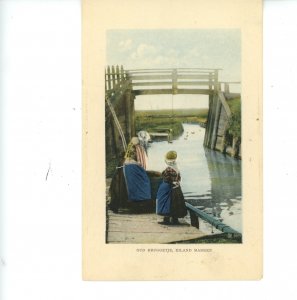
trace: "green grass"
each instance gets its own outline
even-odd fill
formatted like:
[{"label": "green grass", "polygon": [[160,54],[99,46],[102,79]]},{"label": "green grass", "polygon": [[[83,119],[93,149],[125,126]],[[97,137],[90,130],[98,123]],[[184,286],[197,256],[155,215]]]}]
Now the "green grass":
[{"label": "green grass", "polygon": [[182,134],[183,130],[182,123],[185,122],[206,122],[207,118],[208,109],[186,109],[184,110],[169,110],[141,111],[136,111],[135,113],[136,131],[143,130],[154,132],[159,131],[166,128],[172,129],[173,134],[173,138],[176,138]]},{"label": "green grass", "polygon": [[235,98],[227,101],[231,111],[231,118],[229,119],[228,130],[228,134],[232,135],[232,136],[237,138],[241,138],[241,99],[239,98]]},{"label": "green grass", "polygon": [[179,117],[184,117],[188,116],[193,117],[198,116],[203,117],[207,117],[208,109],[198,109],[194,108],[192,109],[185,109],[179,110],[175,109],[172,111],[171,109],[155,110],[139,110],[135,111],[136,115],[136,116],[143,117],[166,117],[170,116]]},{"label": "green grass", "polygon": [[234,99],[227,100],[227,102],[230,108],[232,114],[233,113],[237,113],[241,111],[241,99],[239,98],[232,98]]}]

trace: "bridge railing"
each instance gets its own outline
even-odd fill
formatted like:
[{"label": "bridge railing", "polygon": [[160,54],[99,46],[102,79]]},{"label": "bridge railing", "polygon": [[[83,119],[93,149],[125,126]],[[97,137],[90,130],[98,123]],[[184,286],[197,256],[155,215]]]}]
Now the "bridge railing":
[{"label": "bridge railing", "polygon": [[[133,89],[140,92],[140,94],[150,93],[171,94],[183,93],[196,94],[200,90],[201,93],[209,93],[209,91],[219,90],[218,73],[220,69],[194,68],[176,68],[172,69],[149,69],[127,70],[127,72],[132,82]],[[158,87],[162,87],[161,89],[156,88]]]},{"label": "bridge railing", "polygon": [[193,68],[178,68],[156,69],[136,69],[124,70],[122,66],[108,66],[105,71],[105,90],[108,92],[119,91],[128,88],[134,91],[136,95],[159,94],[213,94],[214,92],[223,91],[226,93],[230,93],[230,86],[239,86],[241,82],[231,82],[219,81],[219,71],[223,69]]},{"label": "bridge railing", "polygon": [[108,66],[105,71],[105,91],[113,91],[120,90],[126,87],[130,82],[127,72],[123,69],[123,66],[118,67],[120,66],[116,65],[118,66]]},{"label": "bridge railing", "polygon": [[186,206],[190,213],[191,223],[191,225],[199,229],[199,218],[200,218],[207,222],[216,228],[224,233],[226,233],[232,237],[240,237],[241,233],[235,230],[229,226],[223,223],[206,213],[190,204],[191,203],[186,202]]}]

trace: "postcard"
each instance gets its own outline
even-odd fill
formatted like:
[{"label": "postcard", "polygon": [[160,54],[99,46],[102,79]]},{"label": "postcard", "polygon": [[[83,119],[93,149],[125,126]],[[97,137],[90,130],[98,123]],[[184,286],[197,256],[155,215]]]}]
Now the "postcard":
[{"label": "postcard", "polygon": [[82,41],[83,49],[83,214],[83,280],[258,280],[262,278],[262,51],[262,2],[258,0],[168,1],[106,1],[84,0]]}]

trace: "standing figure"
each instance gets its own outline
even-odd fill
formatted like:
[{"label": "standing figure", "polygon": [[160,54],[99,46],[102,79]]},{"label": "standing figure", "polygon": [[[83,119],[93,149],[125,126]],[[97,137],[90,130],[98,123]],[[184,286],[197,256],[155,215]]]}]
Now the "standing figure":
[{"label": "standing figure", "polygon": [[163,222],[158,222],[161,224],[170,224],[170,217],[172,224],[179,224],[178,219],[187,215],[187,211],[183,194],[180,185],[181,177],[176,163],[177,155],[176,151],[169,151],[165,157],[165,163],[167,164],[167,168],[162,172],[163,181],[160,185],[158,190],[156,204],[156,211],[158,215],[164,216]]}]

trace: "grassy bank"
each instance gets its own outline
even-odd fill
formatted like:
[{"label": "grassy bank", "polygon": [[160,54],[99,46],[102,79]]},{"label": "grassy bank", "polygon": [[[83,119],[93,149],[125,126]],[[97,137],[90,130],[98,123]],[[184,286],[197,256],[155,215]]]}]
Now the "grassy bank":
[{"label": "grassy bank", "polygon": [[185,109],[179,110],[181,109],[176,109],[170,110],[172,109],[152,110],[136,110],[135,112],[137,116],[148,117],[153,117],[172,116],[172,115],[176,117],[197,116],[203,116],[207,117],[208,108],[198,109],[194,108],[192,109]]},{"label": "grassy bank", "polygon": [[231,135],[236,138],[241,138],[241,99],[239,98],[235,98],[227,101],[231,111],[231,117],[229,121],[228,128],[228,134]]},{"label": "grassy bank", "polygon": [[241,99],[239,98],[232,98],[234,99],[227,100],[227,102],[230,108],[231,112],[232,113],[236,113],[240,112],[241,108]]},{"label": "grassy bank", "polygon": [[183,110],[166,110],[144,111],[136,111],[135,114],[136,131],[143,130],[154,132],[161,131],[165,129],[172,129],[173,138],[176,138],[182,134],[183,130],[182,123],[185,122],[206,122],[207,118],[208,109],[187,109]]}]

